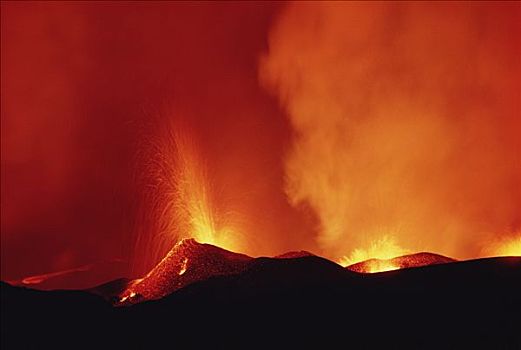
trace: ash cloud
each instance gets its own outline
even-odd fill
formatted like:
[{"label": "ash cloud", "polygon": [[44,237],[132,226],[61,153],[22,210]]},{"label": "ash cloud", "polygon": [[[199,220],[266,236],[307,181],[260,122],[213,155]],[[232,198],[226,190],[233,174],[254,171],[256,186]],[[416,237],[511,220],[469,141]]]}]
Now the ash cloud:
[{"label": "ash cloud", "polygon": [[260,61],[260,78],[264,86],[279,98],[293,129],[293,143],[285,158],[286,194],[294,206],[309,206],[319,218],[318,243],[330,257],[337,258],[385,236],[392,236],[404,249],[433,251],[458,258],[474,257],[491,241],[500,236],[518,234],[521,223],[521,166],[520,63],[521,44],[514,39],[521,33],[520,4],[480,4],[292,3],[280,15],[270,34],[269,51]]}]

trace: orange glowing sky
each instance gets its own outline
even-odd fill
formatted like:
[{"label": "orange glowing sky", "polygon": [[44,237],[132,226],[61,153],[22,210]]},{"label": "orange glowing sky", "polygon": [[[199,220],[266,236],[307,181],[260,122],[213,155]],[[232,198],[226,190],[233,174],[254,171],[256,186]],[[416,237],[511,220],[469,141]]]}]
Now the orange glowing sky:
[{"label": "orange glowing sky", "polygon": [[191,3],[137,2],[63,3],[1,2],[1,280],[12,280],[119,258],[128,262],[128,274],[146,272],[180,234],[164,237],[160,233],[178,221],[152,225],[149,220],[164,209],[157,203],[175,203],[169,193],[159,202],[155,193],[164,189],[161,156],[177,159],[167,135],[170,129],[184,130],[191,146],[185,161],[198,163],[195,170],[185,166],[186,178],[205,178],[188,186],[198,194],[207,191],[221,227],[239,230],[236,248],[249,255],[273,255],[292,250],[309,250],[335,260],[356,255],[388,237],[402,251],[431,251],[461,259],[491,255],[496,246],[518,238],[521,231],[521,42],[521,6],[517,3],[275,3],[261,2]]}]

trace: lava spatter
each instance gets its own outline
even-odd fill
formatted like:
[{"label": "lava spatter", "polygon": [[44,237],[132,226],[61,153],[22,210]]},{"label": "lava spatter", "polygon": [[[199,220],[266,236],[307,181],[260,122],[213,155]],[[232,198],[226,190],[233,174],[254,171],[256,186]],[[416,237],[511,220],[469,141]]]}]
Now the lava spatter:
[{"label": "lava spatter", "polygon": [[131,283],[127,289],[119,295],[119,304],[131,304],[146,300],[158,299],[175,291],[189,284],[206,279],[213,276],[234,274],[243,272],[252,258],[242,254],[234,253],[212,245],[199,243],[192,239],[185,239],[178,242],[162,260],[144,277]]},{"label": "lava spatter", "polygon": [[372,273],[390,271],[399,269],[417,267],[455,262],[457,260],[437,254],[424,252],[401,256],[390,259],[370,259],[354,264],[347,266],[346,269],[356,272],[363,273]]}]

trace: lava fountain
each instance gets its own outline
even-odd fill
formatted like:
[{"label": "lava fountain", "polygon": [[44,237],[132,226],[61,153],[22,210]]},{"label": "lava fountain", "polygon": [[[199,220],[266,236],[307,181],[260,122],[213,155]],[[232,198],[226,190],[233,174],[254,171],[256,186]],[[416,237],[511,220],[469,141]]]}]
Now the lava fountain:
[{"label": "lava fountain", "polygon": [[371,243],[367,249],[362,249],[358,248],[353,251],[351,255],[342,257],[339,262],[341,265],[345,267],[356,264],[361,262],[370,260],[371,262],[363,272],[371,273],[395,270],[400,268],[398,264],[393,263],[391,259],[398,257],[407,253],[407,250],[400,247],[392,236],[387,235]]},{"label": "lava fountain", "polygon": [[502,238],[504,239],[498,239],[487,246],[487,248],[483,250],[483,256],[521,256],[521,231],[519,231],[514,233],[512,237]]},{"label": "lava fountain", "polygon": [[[489,242],[508,230],[519,231],[521,199],[519,89],[520,64],[518,59],[519,45],[507,40],[518,27],[518,18],[512,12],[476,4],[471,7],[449,4],[440,7],[411,4],[372,4],[364,6],[354,3],[300,4],[291,2],[281,12],[270,31],[266,51],[259,59],[259,80],[263,87],[277,99],[286,114],[292,138],[284,155],[284,190],[291,205],[298,210],[304,207],[316,220],[316,250],[328,258],[348,264],[371,258],[386,260],[411,252],[431,251],[460,259],[478,258]],[[147,203],[140,235],[150,242],[139,248],[152,257],[140,272],[148,272],[179,239],[194,237],[197,241],[243,252],[235,219],[225,204],[226,200],[214,186],[193,132],[187,128],[166,123],[154,134],[148,168]],[[263,238],[275,244],[278,237]],[[382,266],[374,270],[391,269],[395,266]]]},{"label": "lava fountain", "polygon": [[203,161],[199,158],[194,142],[187,137],[185,133],[175,133],[172,141],[175,146],[170,151],[174,162],[166,164],[171,175],[169,178],[171,183],[166,184],[169,188],[166,192],[163,202],[168,214],[164,219],[168,221],[168,225],[180,225],[180,238],[195,238],[198,242],[211,244],[228,249],[234,248],[233,230],[224,219],[224,215],[218,213],[210,188],[210,184]]},{"label": "lava fountain", "polygon": [[136,249],[144,250],[143,257],[135,256],[135,273],[142,274],[158,263],[176,243],[183,239],[193,238],[200,243],[205,243],[236,251],[241,249],[239,231],[237,227],[236,213],[226,208],[224,198],[219,197],[219,203],[210,182],[207,167],[199,153],[195,136],[188,127],[170,123],[167,127],[161,130],[148,149],[146,162],[148,171],[146,171],[143,216],[138,227]]}]

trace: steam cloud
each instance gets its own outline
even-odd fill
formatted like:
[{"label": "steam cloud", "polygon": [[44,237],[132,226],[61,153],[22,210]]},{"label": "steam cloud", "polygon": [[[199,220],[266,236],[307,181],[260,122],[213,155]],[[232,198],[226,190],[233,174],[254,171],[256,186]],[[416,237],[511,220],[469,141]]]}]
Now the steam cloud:
[{"label": "steam cloud", "polygon": [[286,8],[271,31],[268,54],[261,60],[260,77],[263,84],[278,97],[285,108],[294,131],[294,142],[286,158],[286,191],[292,205],[308,205],[320,219],[318,242],[325,253],[335,258],[389,235],[406,249],[434,251],[459,258],[478,256],[486,244],[500,236],[519,234],[521,222],[521,119],[520,110],[521,42],[512,39],[521,35],[521,13],[519,4],[488,6],[481,4],[424,4],[293,3]]}]

